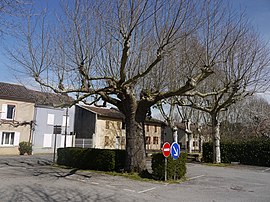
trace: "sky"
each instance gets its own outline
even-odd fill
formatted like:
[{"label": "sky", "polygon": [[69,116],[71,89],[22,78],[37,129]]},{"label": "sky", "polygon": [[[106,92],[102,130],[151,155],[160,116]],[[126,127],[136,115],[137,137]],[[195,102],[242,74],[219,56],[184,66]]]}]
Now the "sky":
[{"label": "sky", "polygon": [[[263,39],[267,42],[269,42],[269,49],[270,47],[270,0],[229,0],[235,10],[241,10],[245,9],[247,16],[254,27],[256,29],[257,29]],[[5,51],[2,44],[6,44],[8,46],[9,43],[15,43],[11,41],[10,41],[5,38],[4,39],[0,39],[0,81],[4,82],[17,83],[18,83],[18,78],[16,78],[16,75],[13,71],[8,68],[6,64],[10,64],[11,62],[7,59],[5,55]],[[45,5],[45,2],[47,2],[51,5],[56,4],[54,0],[49,0],[45,1],[41,0],[42,1],[38,0],[35,1]],[[266,98],[270,101],[270,92],[267,93],[262,95],[262,96]],[[22,80],[25,78],[21,78]]]}]

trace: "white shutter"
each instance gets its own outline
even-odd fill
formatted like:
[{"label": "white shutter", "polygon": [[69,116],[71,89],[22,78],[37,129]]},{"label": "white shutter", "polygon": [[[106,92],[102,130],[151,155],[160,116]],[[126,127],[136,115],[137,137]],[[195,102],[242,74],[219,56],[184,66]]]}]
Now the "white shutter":
[{"label": "white shutter", "polygon": [[47,124],[50,125],[54,125],[54,114],[48,114],[47,120]]},{"label": "white shutter", "polygon": [[6,119],[7,115],[7,104],[2,104],[1,117],[1,119]]},{"label": "white shutter", "polygon": [[2,131],[0,131],[0,145],[2,145]]},{"label": "white shutter", "polygon": [[20,138],[20,132],[15,132],[14,139],[14,146],[19,146]]},{"label": "white shutter", "polygon": [[69,115],[68,118],[67,116],[64,115],[62,121],[62,126],[65,127],[66,126],[66,116],[67,117],[67,122],[67,127],[69,127]]},{"label": "white shutter", "polygon": [[43,145],[43,147],[52,147],[52,134],[44,134]]}]

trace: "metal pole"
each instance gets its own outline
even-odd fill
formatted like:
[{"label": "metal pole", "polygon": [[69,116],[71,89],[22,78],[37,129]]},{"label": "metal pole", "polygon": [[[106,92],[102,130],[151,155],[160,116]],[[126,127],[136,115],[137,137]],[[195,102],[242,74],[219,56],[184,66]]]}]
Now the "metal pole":
[{"label": "metal pole", "polygon": [[55,158],[56,150],[56,146],[57,134],[53,134],[55,135],[54,148],[53,162],[55,165]]},{"label": "metal pole", "polygon": [[68,114],[68,108],[66,108],[65,121],[65,130],[64,143],[64,148],[66,148],[66,144],[67,132],[67,128]]},{"label": "metal pole", "polygon": [[167,181],[167,158],[165,156],[165,181]]}]

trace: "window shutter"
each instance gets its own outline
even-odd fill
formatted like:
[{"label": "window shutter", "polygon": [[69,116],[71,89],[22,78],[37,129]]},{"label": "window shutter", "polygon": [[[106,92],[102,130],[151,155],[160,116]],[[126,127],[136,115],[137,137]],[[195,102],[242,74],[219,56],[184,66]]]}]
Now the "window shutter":
[{"label": "window shutter", "polygon": [[54,125],[54,114],[48,114],[47,120],[47,124],[50,125]]},{"label": "window shutter", "polygon": [[68,118],[67,116],[64,115],[62,121],[62,126],[65,127],[66,126],[66,116],[67,117],[67,122],[67,127],[69,127],[69,115]]},{"label": "window shutter", "polygon": [[2,131],[0,131],[0,145],[2,145]]},{"label": "window shutter", "polygon": [[52,147],[52,134],[44,134],[43,147]]},{"label": "window shutter", "polygon": [[20,132],[15,132],[14,141],[14,146],[19,146],[20,138]]},{"label": "window shutter", "polygon": [[1,117],[1,119],[6,119],[7,115],[7,104],[2,104]]}]

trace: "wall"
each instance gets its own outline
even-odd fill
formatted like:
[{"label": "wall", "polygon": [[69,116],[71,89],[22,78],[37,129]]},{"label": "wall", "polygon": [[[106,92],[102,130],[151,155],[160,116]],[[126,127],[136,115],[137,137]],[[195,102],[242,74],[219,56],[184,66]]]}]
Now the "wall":
[{"label": "wall", "polygon": [[[52,153],[54,149],[55,136],[53,133],[53,128],[56,124],[62,126],[62,135],[60,134],[56,136],[56,147],[64,147],[65,127],[65,122],[66,108],[56,108],[45,106],[36,106],[35,111],[35,123],[36,121],[35,130],[33,136],[33,153]],[[66,147],[71,146],[75,142],[74,137],[69,134],[74,132],[74,122],[75,106],[68,108],[68,113],[67,136],[67,142]]]},{"label": "wall", "polygon": [[[117,119],[103,118],[98,118],[96,126],[96,134],[94,140],[94,147],[96,148],[115,149],[125,149],[125,129],[122,129],[122,121]],[[119,144],[117,144],[117,143],[117,138],[118,136]]]},{"label": "wall", "polygon": [[[9,124],[3,123],[3,121],[1,118],[0,133],[0,155],[7,155],[5,154],[11,155],[15,155],[19,154],[18,147],[18,143],[23,141],[27,141],[29,140],[30,132],[30,125],[28,124],[24,126],[21,126],[15,127]],[[2,111],[2,105],[4,104],[8,104],[15,105],[15,113],[14,120],[15,122],[10,121],[9,123],[15,123],[16,122],[18,121],[20,123],[33,121],[34,117],[34,103],[30,103],[17,101],[13,101],[0,99],[0,111]],[[18,140],[14,142],[14,146],[5,146],[1,145],[2,133],[3,132],[15,132],[18,136]],[[5,122],[9,122],[8,121],[4,121]]]},{"label": "wall", "polygon": [[[162,141],[161,136],[162,131],[161,130],[161,126],[153,123],[145,123],[145,132],[146,140],[150,138],[150,144],[146,144],[146,150],[160,150],[161,148]],[[159,141],[154,142],[154,137],[159,139],[157,140]]]}]

